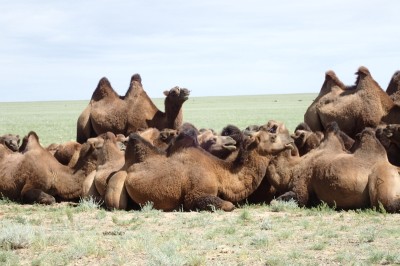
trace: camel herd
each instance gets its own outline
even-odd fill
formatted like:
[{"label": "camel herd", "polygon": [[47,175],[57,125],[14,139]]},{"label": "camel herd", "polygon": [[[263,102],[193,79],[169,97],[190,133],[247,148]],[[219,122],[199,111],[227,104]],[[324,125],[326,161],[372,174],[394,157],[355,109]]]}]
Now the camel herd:
[{"label": "camel herd", "polygon": [[276,198],[283,200],[294,199],[301,206],[312,206],[323,202],[338,209],[383,208],[390,213],[400,211],[400,103],[400,71],[394,74],[385,92],[374,79],[367,68],[361,66],[356,73],[357,77],[355,84],[351,86],[344,85],[333,71],[326,72],[325,79],[319,94],[304,114],[304,122],[300,123],[292,134],[283,123],[271,120],[263,125],[249,125],[245,130],[229,124],[218,133],[210,129],[197,129],[192,123],[183,123],[182,107],[190,93],[188,89],[175,87],[165,93],[165,112],[159,110],[144,91],[140,75],[136,74],[132,76],[129,88],[124,96],[118,95],[105,77],[100,80],[89,103],[77,120],[77,141],[73,141],[42,147],[36,132],[31,132],[20,141],[19,136],[10,134],[0,137],[0,196],[24,203],[51,204],[60,201],[74,201],[84,198],[93,198],[109,209],[136,209],[151,201],[154,208],[166,211],[181,210],[208,210],[219,209],[230,211],[243,202],[267,204]]}]

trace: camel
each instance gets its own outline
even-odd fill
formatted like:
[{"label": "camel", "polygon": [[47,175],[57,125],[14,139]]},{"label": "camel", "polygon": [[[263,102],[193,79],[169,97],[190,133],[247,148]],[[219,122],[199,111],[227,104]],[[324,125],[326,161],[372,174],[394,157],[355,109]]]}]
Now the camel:
[{"label": "camel", "polygon": [[397,105],[400,105],[400,71],[396,71],[392,76],[391,80],[390,81],[386,90],[386,92],[390,97]]},{"label": "camel", "polygon": [[134,164],[126,173],[125,186],[129,196],[137,204],[142,205],[148,202],[153,202],[154,208],[166,211],[178,210],[181,206],[184,210],[209,210],[211,206],[228,212],[234,209],[234,204],[244,199],[256,189],[264,177],[271,157],[287,149],[293,149],[293,142],[288,133],[282,133],[279,129],[274,133],[262,130],[253,134],[239,154],[240,161],[226,162],[197,147],[188,147],[168,157],[161,157],[156,160],[150,159],[138,164]]},{"label": "camel", "polygon": [[[400,211],[400,177],[397,168],[388,162],[385,149],[375,136],[375,131],[370,128],[366,128],[358,135],[351,154],[345,150],[343,142],[338,133],[339,131],[337,125],[333,124],[327,128],[324,139],[319,147],[302,157],[299,163],[291,168],[291,186],[300,206],[309,206],[321,201],[325,202],[330,206],[340,209],[354,209],[370,207],[380,208],[381,206],[389,212],[396,212]],[[278,184],[280,182],[275,178]]]},{"label": "camel", "polygon": [[[327,101],[323,101],[321,97],[314,105],[316,112],[307,111],[305,115],[305,121],[313,131],[322,130],[331,122],[336,121],[343,132],[353,138],[366,127],[375,127],[381,123],[396,123],[399,119],[400,111],[400,107],[395,105],[388,95],[382,90],[378,84],[372,77],[368,69],[364,67],[360,67],[356,74],[358,75],[354,89],[348,89],[344,90],[339,84],[339,80],[331,75],[327,75],[324,84],[331,84],[328,88],[332,89],[339,87],[336,91],[340,92],[331,97]],[[329,81],[335,81],[333,85]],[[318,116],[311,115],[316,113]]]},{"label": "camel", "polygon": [[165,99],[165,112],[160,111],[151,100],[142,87],[141,78],[139,74],[132,75],[130,86],[124,97],[120,96],[115,92],[107,78],[100,79],[97,87],[93,93],[89,104],[84,110],[78,119],[77,124],[77,141],[83,143],[87,139],[109,131],[115,134],[122,134],[126,136],[133,132],[153,127],[161,130],[165,128],[176,129],[182,124],[183,116],[182,105],[188,98],[190,91],[184,88],[174,87],[168,91],[164,91]]},{"label": "camel", "polygon": [[6,146],[9,149],[14,152],[18,151],[19,147],[20,139],[19,135],[11,134],[6,134],[2,136],[0,136],[0,144],[2,144]]},{"label": "camel", "polygon": [[96,159],[92,143],[85,143],[82,147],[80,153],[80,157],[74,168],[62,165],[46,150],[39,144],[39,138],[35,132],[30,132],[23,140],[19,153],[11,153],[6,156],[1,158],[0,165],[0,195],[14,201],[20,201],[24,203],[30,203],[51,204],[57,201],[64,201],[79,200],[82,190],[82,184],[87,176],[93,169],[93,164]]}]

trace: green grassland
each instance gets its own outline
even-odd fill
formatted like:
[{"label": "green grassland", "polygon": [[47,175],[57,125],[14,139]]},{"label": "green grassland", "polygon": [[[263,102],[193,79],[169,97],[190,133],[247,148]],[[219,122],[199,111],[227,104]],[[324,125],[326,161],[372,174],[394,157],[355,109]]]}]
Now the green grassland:
[{"label": "green grassland", "polygon": [[[284,122],[289,129],[293,130],[297,124],[303,121],[303,114],[312,101],[316,96],[316,94],[282,94],[277,95],[238,96],[220,97],[202,97],[190,98],[184,105],[184,121],[193,123],[197,128],[212,128],[217,131],[221,131],[223,127],[229,124],[233,124],[242,129],[251,124],[265,124],[268,120],[272,119]],[[30,102],[0,103],[0,134],[13,133],[23,136],[32,130],[38,134],[43,145],[47,145],[53,143],[59,143],[75,139],[76,135],[76,122],[80,114],[87,105],[89,101],[56,101],[52,102]],[[164,110],[163,99],[152,99],[160,110]]]},{"label": "green grassland", "polygon": [[[371,210],[337,211],[323,204],[317,207],[308,209],[298,207],[295,202],[284,202],[274,201],[269,205],[243,205],[231,212],[163,212],[153,209],[151,204],[143,206],[141,210],[129,211],[108,211],[92,200],[83,200],[77,204],[59,203],[51,206],[23,205],[0,198],[0,265],[378,265],[400,265],[400,214],[388,214],[383,210]],[[252,124],[262,124],[271,119],[283,121],[291,131],[303,120],[304,113],[316,94],[293,94],[289,95],[274,95],[190,98],[184,105],[184,120],[200,127],[213,128],[218,131],[228,124],[234,124],[242,128]],[[43,145],[75,139],[76,120],[89,101],[0,103],[0,134],[9,133],[24,135],[33,130],[37,132]],[[163,111],[162,99],[155,99],[156,105]]]}]

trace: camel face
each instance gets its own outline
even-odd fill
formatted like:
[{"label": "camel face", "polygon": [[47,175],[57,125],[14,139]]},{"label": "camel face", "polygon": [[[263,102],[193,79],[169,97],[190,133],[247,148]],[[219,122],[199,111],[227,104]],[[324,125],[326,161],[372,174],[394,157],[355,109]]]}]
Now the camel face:
[{"label": "camel face", "polygon": [[167,96],[166,100],[176,103],[182,103],[189,99],[190,92],[188,89],[184,88],[180,88],[177,86],[167,91],[166,92],[165,90],[164,95]]},{"label": "camel face", "polygon": [[303,130],[296,130],[294,134],[290,136],[294,139],[294,143],[299,151],[300,156],[301,156],[318,147],[323,138],[323,134],[315,133],[311,131]]},{"label": "camel face", "polygon": [[201,147],[205,150],[218,157],[225,157],[225,153],[229,155],[232,152],[236,150],[236,142],[232,137],[228,136],[222,136],[214,134],[215,133],[210,130],[206,130],[201,133],[201,134],[197,136],[200,146]]},{"label": "camel face", "polygon": [[251,134],[251,136],[255,141],[258,145],[258,147],[260,154],[276,154],[284,150],[289,149],[294,149],[294,142],[292,138],[291,138],[287,129],[283,123],[278,122],[271,120],[266,124],[260,127],[260,130]]},{"label": "camel face", "polygon": [[400,146],[400,124],[389,124],[383,129],[383,133],[387,138],[389,141],[395,143],[395,144]]},{"label": "camel face", "polygon": [[7,147],[12,151],[17,152],[19,148],[20,140],[19,135],[11,134],[7,134],[0,137],[0,143],[4,144]]}]

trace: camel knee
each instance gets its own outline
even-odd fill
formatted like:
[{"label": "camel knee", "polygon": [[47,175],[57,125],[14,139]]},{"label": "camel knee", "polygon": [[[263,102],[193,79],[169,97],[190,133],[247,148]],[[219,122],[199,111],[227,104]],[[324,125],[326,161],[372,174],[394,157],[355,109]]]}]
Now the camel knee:
[{"label": "camel knee", "polygon": [[31,190],[27,190],[23,195],[22,193],[22,199],[23,203],[27,203],[29,204],[36,203],[45,204],[47,205],[54,204],[56,201],[54,197],[46,193],[39,189],[29,189]]}]

